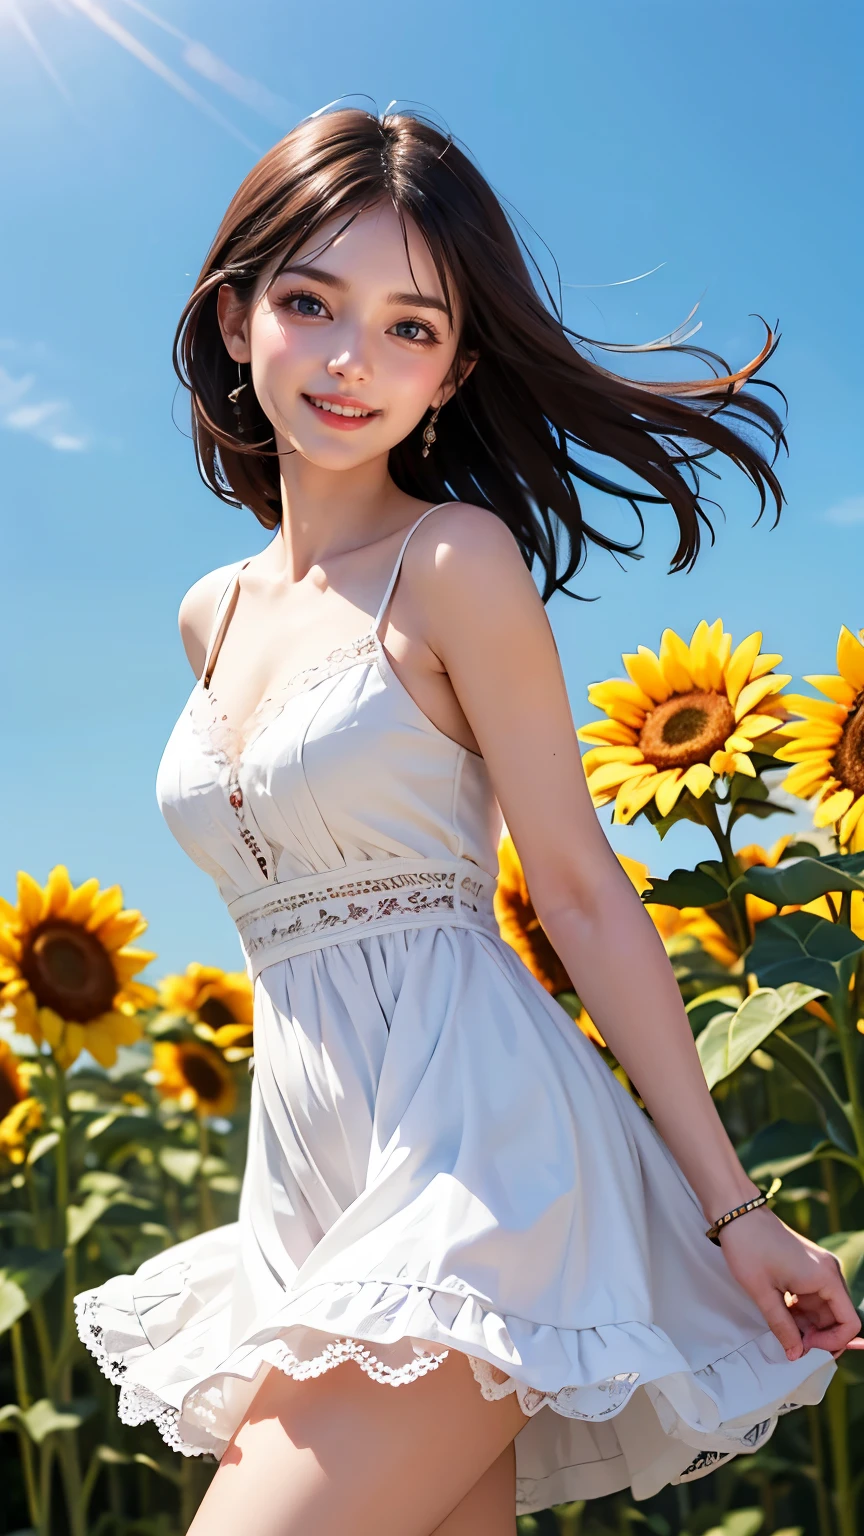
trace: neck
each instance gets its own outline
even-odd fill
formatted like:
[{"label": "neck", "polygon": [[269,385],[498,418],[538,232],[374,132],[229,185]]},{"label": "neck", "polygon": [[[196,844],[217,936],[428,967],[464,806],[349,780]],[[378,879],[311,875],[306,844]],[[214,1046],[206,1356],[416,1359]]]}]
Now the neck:
[{"label": "neck", "polygon": [[280,453],[282,516],[279,530],[268,549],[268,562],[274,575],[283,575],[291,582],[299,581],[322,558],[379,541],[404,525],[417,503],[397,487],[390,476],[386,454],[347,470],[333,470],[314,465],[277,438]]}]

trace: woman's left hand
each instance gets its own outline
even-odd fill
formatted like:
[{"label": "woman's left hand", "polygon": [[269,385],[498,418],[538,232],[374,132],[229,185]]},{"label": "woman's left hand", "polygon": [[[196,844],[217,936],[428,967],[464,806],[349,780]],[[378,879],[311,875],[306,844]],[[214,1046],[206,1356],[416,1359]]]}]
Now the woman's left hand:
[{"label": "woman's left hand", "polygon": [[860,1317],[854,1306],[835,1256],[787,1227],[773,1212],[763,1208],[730,1222],[720,1235],[721,1250],[734,1277],[755,1302],[791,1361],[815,1347],[831,1352],[835,1359],[847,1348],[864,1348]]}]

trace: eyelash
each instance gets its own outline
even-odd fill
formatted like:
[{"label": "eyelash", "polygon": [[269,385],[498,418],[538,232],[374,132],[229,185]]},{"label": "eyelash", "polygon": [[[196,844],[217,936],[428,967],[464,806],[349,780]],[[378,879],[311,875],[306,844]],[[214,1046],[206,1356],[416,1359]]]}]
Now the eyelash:
[{"label": "eyelash", "polygon": [[[426,332],[426,339],[401,337],[399,339],[412,346],[426,347],[438,344],[440,338],[436,329],[430,322],[409,315],[395,324],[417,326]],[[301,299],[307,299],[322,306],[325,311],[327,306],[321,297],[305,290],[294,290],[279,297],[276,302],[278,308],[287,309],[295,302]],[[307,316],[301,318],[318,319],[320,315]]]}]

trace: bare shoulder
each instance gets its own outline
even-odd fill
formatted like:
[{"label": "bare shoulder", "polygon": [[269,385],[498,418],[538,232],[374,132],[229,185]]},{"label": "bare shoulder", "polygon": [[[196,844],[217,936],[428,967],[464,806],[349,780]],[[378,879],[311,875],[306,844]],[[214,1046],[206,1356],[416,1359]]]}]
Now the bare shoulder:
[{"label": "bare shoulder", "polygon": [[218,605],[241,561],[217,568],[198,579],[181,600],[178,618],[180,633],[186,654],[196,676],[200,676],[206,657],[206,648],[212,629]]},{"label": "bare shoulder", "polygon": [[500,612],[509,609],[512,620],[514,603],[519,610],[543,609],[541,599],[517,540],[505,522],[493,511],[470,503],[453,503],[432,513],[416,531],[406,553],[413,598],[445,622],[455,613],[464,612],[466,604],[483,613],[493,607]]}]

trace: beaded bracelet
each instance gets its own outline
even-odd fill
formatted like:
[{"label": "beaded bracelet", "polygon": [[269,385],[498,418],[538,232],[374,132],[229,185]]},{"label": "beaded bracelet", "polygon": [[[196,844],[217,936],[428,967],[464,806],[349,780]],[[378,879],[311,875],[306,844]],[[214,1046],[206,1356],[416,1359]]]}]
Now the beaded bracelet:
[{"label": "beaded bracelet", "polygon": [[716,1220],[706,1232],[706,1236],[716,1245],[720,1247],[719,1233],[725,1226],[738,1217],[768,1204],[769,1200],[779,1186],[780,1181],[776,1178],[767,1193],[761,1193],[749,1201],[731,1210]]}]

